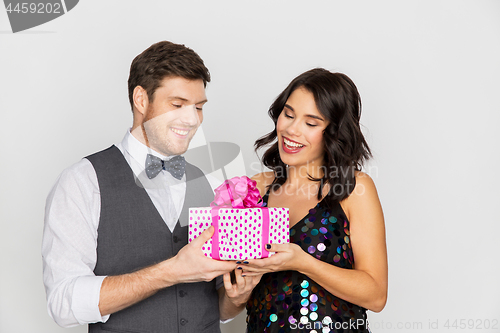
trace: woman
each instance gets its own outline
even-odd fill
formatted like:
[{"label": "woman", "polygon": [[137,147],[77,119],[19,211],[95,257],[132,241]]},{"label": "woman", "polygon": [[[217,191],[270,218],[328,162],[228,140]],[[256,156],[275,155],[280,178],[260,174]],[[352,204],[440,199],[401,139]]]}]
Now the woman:
[{"label": "woman", "polygon": [[290,244],[272,244],[266,245],[275,255],[265,259],[248,260],[248,264],[239,264],[247,278],[265,274],[255,288],[247,304],[247,332],[369,332],[366,314],[366,309],[378,312],[385,306],[387,294],[387,260],[383,214],[374,183],[369,176],[359,171],[362,163],[372,155],[361,132],[359,124],[361,106],[359,94],[355,85],[346,75],[321,69],[313,69],[295,78],[270,107],[269,114],[275,124],[275,130],[255,142],[256,149],[274,143],[264,154],[262,163],[272,170],[254,176],[264,201],[268,207],[288,207],[290,215]]}]

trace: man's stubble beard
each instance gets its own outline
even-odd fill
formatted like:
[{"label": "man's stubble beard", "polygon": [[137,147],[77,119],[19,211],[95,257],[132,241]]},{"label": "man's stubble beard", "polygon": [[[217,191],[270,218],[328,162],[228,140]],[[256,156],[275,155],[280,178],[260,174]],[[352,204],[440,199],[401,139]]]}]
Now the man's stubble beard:
[{"label": "man's stubble beard", "polygon": [[167,127],[166,131],[159,131],[157,126],[153,126],[149,127],[146,131],[147,124],[145,127],[144,122],[141,127],[145,141],[147,146],[161,154],[165,156],[175,155],[179,155],[184,153],[188,149],[184,149],[180,152],[177,152],[175,148],[172,144],[168,138],[168,133],[169,129]]},{"label": "man's stubble beard", "polygon": [[189,145],[197,130],[198,126],[190,128],[192,132],[190,135],[182,145],[182,147],[177,147],[168,140],[170,134],[175,141],[175,133],[168,133],[171,131],[170,127],[174,126],[173,122],[167,121],[156,121],[153,119],[160,117],[166,117],[168,112],[157,116],[153,106],[149,105],[146,115],[141,125],[141,128],[146,145],[152,149],[165,156],[180,155],[184,154],[189,149]]},{"label": "man's stubble beard", "polygon": [[[169,133],[170,127],[166,125],[162,125],[150,124],[150,126],[144,124],[147,122],[145,120],[141,125],[141,130],[142,130],[146,145],[152,149],[165,156],[180,155],[184,154],[188,150],[190,142],[195,134],[197,129],[190,129],[194,132],[186,140],[186,142],[178,146],[172,143],[169,139],[168,135],[175,136],[175,133]],[[175,137],[171,138],[175,140]]]}]

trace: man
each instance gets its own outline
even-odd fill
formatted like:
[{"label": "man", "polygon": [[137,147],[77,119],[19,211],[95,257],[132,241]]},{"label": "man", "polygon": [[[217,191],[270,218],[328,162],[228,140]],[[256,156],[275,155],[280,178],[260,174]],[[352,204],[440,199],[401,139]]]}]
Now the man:
[{"label": "man", "polygon": [[[213,234],[212,226],[191,243],[187,244],[187,208],[208,206],[213,197],[211,186],[201,171],[188,163],[181,156],[188,148],[189,143],[203,119],[203,106],[207,101],[205,90],[210,75],[201,58],[190,48],[164,41],[153,45],[132,61],[128,84],[130,101],[133,113],[133,125],[120,144],[87,157],[64,171],[58,179],[47,200],[44,234],[42,248],[44,276],[49,314],[61,326],[68,327],[80,324],[89,324],[89,332],[220,332],[219,319],[233,318],[242,308],[257,280],[250,278],[247,283],[241,275],[241,270],[236,270],[236,283],[232,284],[228,273],[236,268],[236,263],[212,260],[202,254],[201,247]],[[224,281],[219,278],[216,286],[216,277],[224,274]]]}]

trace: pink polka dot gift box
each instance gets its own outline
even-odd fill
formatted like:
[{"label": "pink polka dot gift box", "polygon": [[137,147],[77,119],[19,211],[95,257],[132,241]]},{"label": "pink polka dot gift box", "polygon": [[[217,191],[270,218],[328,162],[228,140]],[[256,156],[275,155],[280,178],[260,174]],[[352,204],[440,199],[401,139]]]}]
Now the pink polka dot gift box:
[{"label": "pink polka dot gift box", "polygon": [[262,207],[259,193],[255,186],[256,182],[244,176],[227,180],[215,190],[215,198],[210,207],[189,208],[189,243],[193,240],[211,225],[214,225],[214,235],[203,245],[202,250],[205,256],[220,260],[242,260],[269,257],[275,253],[268,252],[265,247],[267,243],[289,243],[289,215],[288,208],[272,208]]}]

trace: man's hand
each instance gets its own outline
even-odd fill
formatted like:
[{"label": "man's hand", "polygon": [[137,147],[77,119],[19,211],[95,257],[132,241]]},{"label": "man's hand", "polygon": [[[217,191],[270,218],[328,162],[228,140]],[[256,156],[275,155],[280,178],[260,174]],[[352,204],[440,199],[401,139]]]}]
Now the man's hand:
[{"label": "man's hand", "polygon": [[233,261],[220,261],[208,258],[203,253],[201,249],[204,243],[210,239],[215,229],[211,226],[190,243],[183,247],[174,258],[172,258],[173,271],[170,275],[174,277],[176,283],[184,283],[199,282],[203,281],[207,282],[212,280],[216,277],[228,273],[236,268],[236,263]]},{"label": "man's hand", "polygon": [[211,281],[216,277],[232,271],[236,268],[236,263],[231,261],[219,261],[208,258],[203,254],[201,248],[206,241],[212,236],[214,227],[211,226],[192,242],[181,249],[176,256],[152,266],[140,270],[132,273],[115,276],[109,276],[104,279],[101,287],[99,307],[102,316],[113,313],[132,305],[154,294],[159,290],[176,284],[205,281]]},{"label": "man's hand", "polygon": [[226,273],[223,277],[225,292],[226,296],[231,303],[238,307],[245,305],[249,298],[251,293],[254,288],[259,282],[262,276],[262,274],[254,276],[242,276],[242,269],[235,269],[235,283],[233,284],[231,280],[230,273]]},{"label": "man's hand", "polygon": [[235,284],[231,280],[230,272],[223,275],[224,287],[219,289],[219,307],[221,320],[225,320],[233,318],[241,312],[245,306],[254,288],[259,282],[262,276],[262,275],[248,277],[242,276],[242,269],[235,269]]}]

